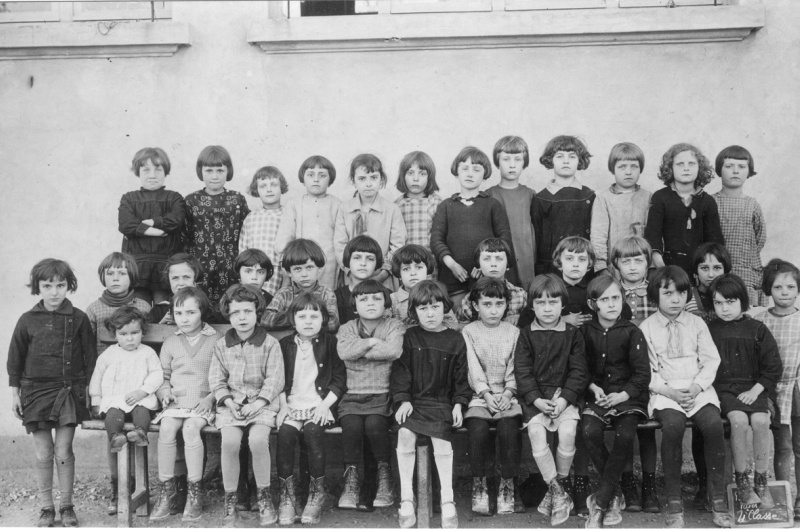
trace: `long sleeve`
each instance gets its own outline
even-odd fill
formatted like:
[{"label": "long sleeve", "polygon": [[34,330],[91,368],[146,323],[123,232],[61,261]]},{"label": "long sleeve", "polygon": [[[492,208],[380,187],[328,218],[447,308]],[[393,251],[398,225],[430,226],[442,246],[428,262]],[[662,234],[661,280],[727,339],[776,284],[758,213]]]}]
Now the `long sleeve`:
[{"label": "long sleeve", "polygon": [[284,361],[279,343],[271,337],[267,336],[268,349],[268,353],[263,366],[263,374],[265,377],[261,389],[259,393],[259,397],[264,398],[268,404],[273,403],[284,389],[285,383]]},{"label": "long sleeve", "polygon": [[527,335],[520,333],[514,353],[515,371],[515,376],[518,388],[518,391],[528,405],[532,405],[536,399],[544,397],[538,385],[534,372],[534,358],[535,354],[530,343]]},{"label": "long sleeve", "polygon": [[446,200],[439,204],[433,219],[431,228],[430,245],[431,251],[436,258],[441,262],[445,256],[453,255],[446,242],[448,231],[447,206],[449,202]]},{"label": "long sleeve", "polygon": [[25,322],[25,318],[23,315],[18,321],[12,336],[9,348],[7,364],[7,371],[9,375],[9,387],[21,387],[21,379],[24,372],[28,353],[28,348],[31,340]]},{"label": "long sleeve", "polygon": [[352,360],[356,360],[364,357],[370,348],[369,339],[363,339],[359,337],[357,326],[357,320],[353,320],[340,329],[337,336],[337,350],[340,358],[345,361]]},{"label": "long sleeve", "polygon": [[596,256],[594,268],[596,272],[607,268],[609,252],[608,248],[609,240],[609,233],[610,221],[608,207],[605,198],[598,195],[595,200],[592,207],[590,237]]},{"label": "long sleeve", "polygon": [[108,355],[103,354],[99,357],[89,385],[89,394],[92,399],[92,405],[99,406],[102,395],[102,384],[103,376],[108,366]]},{"label": "long sleeve", "polygon": [[183,198],[178,192],[170,192],[170,205],[169,212],[163,215],[154,218],[154,227],[160,229],[169,234],[180,232],[183,228],[185,217],[185,207]]},{"label": "long sleeve", "polygon": [[516,260],[512,237],[511,229],[507,214],[499,201],[493,198],[487,198],[492,204],[491,210],[493,229],[495,236],[502,239],[508,246],[511,251],[511,257],[508,257],[508,264],[516,265]]},{"label": "long sleeve", "polygon": [[757,382],[762,385],[768,393],[772,393],[783,372],[783,365],[779,353],[779,349],[776,340],[766,325],[761,324],[758,329],[756,338],[758,347],[757,354],[759,358],[760,373]]},{"label": "long sleeve", "polygon": [[336,344],[335,338],[329,343],[331,351],[329,356],[331,367],[331,378],[328,387],[329,391],[335,394],[340,399],[347,391],[346,366],[338,354],[337,344]]},{"label": "long sleeve", "polygon": [[663,254],[664,249],[663,232],[663,228],[665,212],[665,206],[661,198],[654,194],[651,198],[645,230],[645,238],[648,242],[653,250]]},{"label": "long sleeve", "polygon": [[693,383],[698,385],[704,391],[711,387],[716,377],[717,371],[721,362],[720,355],[706,324],[698,320],[697,329],[697,343],[699,372],[694,379]]},{"label": "long sleeve", "polygon": [[474,347],[472,338],[470,332],[465,330],[463,333],[466,346],[466,354],[468,369],[468,381],[469,385],[477,396],[482,397],[485,392],[490,390],[487,378]]},{"label": "long sleeve", "polygon": [[172,373],[172,362],[173,356],[172,349],[164,345],[161,350],[160,355],[160,361],[162,370],[163,378],[162,384],[156,392],[158,399],[163,402],[163,399],[167,393],[171,393],[171,386],[170,382]]},{"label": "long sleeve", "polygon": [[[289,242],[297,237],[297,219],[298,215],[296,202],[302,202],[302,197],[294,201],[290,202],[284,207],[284,211],[275,239],[275,249],[278,255],[280,261],[282,261],[282,253],[285,247]],[[276,268],[280,267],[280,264],[275,264]]]},{"label": "long sleeve", "polygon": [[[249,217],[244,220],[240,232],[238,245],[240,253],[244,251],[253,247],[250,242],[251,238],[249,235],[249,229],[251,218]],[[277,265],[273,265],[276,269],[280,266]]]},{"label": "long sleeve", "polygon": [[647,344],[642,332],[637,328],[630,337],[628,349],[628,359],[632,372],[628,382],[621,388],[627,393],[631,399],[647,393],[651,377]]},{"label": "long sleeve", "polygon": [[209,386],[214,395],[218,405],[222,405],[226,399],[232,397],[228,384],[229,373],[223,362],[224,353],[218,342],[214,349],[214,353],[209,370]]},{"label": "long sleeve", "polygon": [[[544,210],[540,201],[534,193],[531,200],[530,214],[534,235],[534,242],[536,243],[537,251],[538,256],[538,249],[543,241],[543,230]],[[538,260],[536,256],[534,260]]]},{"label": "long sleeve", "polygon": [[383,262],[382,269],[387,270],[391,273],[392,265],[392,257],[395,252],[406,244],[407,230],[402,215],[401,211],[398,206],[392,203],[386,202],[386,208],[391,209],[392,213],[391,225],[388,250]]},{"label": "long sleeve", "polygon": [[562,388],[561,397],[565,398],[570,404],[577,404],[580,397],[582,397],[589,382],[589,374],[586,356],[585,342],[583,336],[579,330],[575,329],[570,349],[569,358],[568,369],[565,382]]},{"label": "long sleeve", "polygon": [[455,354],[453,363],[454,365],[453,377],[454,381],[453,386],[453,396],[452,405],[460,404],[465,408],[471,399],[472,393],[468,381],[468,365],[465,351],[463,351]]},{"label": "long sleeve", "polygon": [[[505,383],[505,389],[512,390],[516,395],[517,387],[515,373],[515,354],[513,350],[512,351],[506,366]],[[518,335],[520,330],[516,329],[514,332]]]},{"label": "long sleeve", "polygon": [[[286,311],[291,301],[291,287],[286,287],[278,292],[267,307],[261,320],[261,324],[268,330],[278,330],[291,329],[292,327],[287,315]],[[330,306],[328,306],[329,314],[332,315],[336,313],[335,308],[332,312]],[[325,304],[329,305],[327,299]]]},{"label": "long sleeve", "polygon": [[411,401],[412,377],[411,367],[412,347],[406,338],[403,344],[401,357],[393,362],[392,367],[390,381],[390,393],[394,404]]},{"label": "long sleeve", "polygon": [[189,201],[189,197],[188,196],[184,202],[184,209],[185,213],[183,230],[181,234],[182,247],[184,252],[192,254],[194,243],[194,220],[192,214],[192,208]]},{"label": "long sleeve", "polygon": [[164,381],[162,367],[157,354],[153,350],[148,348],[148,351],[146,355],[146,361],[148,373],[143,382],[141,389],[149,394],[153,394],[157,391]]},{"label": "long sleeve", "polygon": [[385,340],[380,340],[373,346],[366,351],[364,358],[370,360],[395,360],[401,356],[405,331],[405,326],[398,320],[392,319],[387,325],[388,329],[387,335]]},{"label": "long sleeve", "polygon": [[713,242],[724,246],[725,244],[724,238],[721,227],[718,206],[715,199],[710,195],[706,194],[707,207],[704,209],[703,240],[705,242]]},{"label": "long sleeve", "polygon": [[653,393],[663,395],[662,391],[663,387],[667,386],[666,380],[658,373],[659,364],[657,352],[650,338],[645,334],[645,339],[647,343],[648,353],[648,361],[649,359],[651,377],[649,385],[649,390]]},{"label": "long sleeve", "polygon": [[128,193],[121,197],[118,213],[118,229],[125,237],[132,238],[143,236],[145,232],[150,226],[143,224],[141,219],[135,214],[134,206]]},{"label": "long sleeve", "polygon": [[[766,243],[767,237],[766,222],[760,205],[756,202],[752,222],[756,240],[757,251],[760,253],[763,249]],[[761,261],[759,256],[758,258],[759,266]]]},{"label": "long sleeve", "polygon": [[97,344],[96,335],[93,331],[90,323],[88,319],[79,320],[79,339],[81,352],[83,356],[84,367],[83,367],[86,383],[90,382],[92,375],[94,371],[97,359]]},{"label": "long sleeve", "polygon": [[348,271],[350,265],[345,265],[343,261],[343,255],[344,249],[349,241],[350,237],[346,223],[346,215],[345,210],[348,202],[344,202],[339,205],[336,215],[336,220],[334,228],[334,245],[335,259],[339,266],[344,271]]}]

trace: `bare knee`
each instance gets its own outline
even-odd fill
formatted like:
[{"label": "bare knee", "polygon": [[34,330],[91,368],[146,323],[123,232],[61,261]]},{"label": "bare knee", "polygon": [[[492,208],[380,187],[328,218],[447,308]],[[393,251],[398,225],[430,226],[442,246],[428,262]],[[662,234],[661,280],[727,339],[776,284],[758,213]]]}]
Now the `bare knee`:
[{"label": "bare knee", "polygon": [[417,435],[413,432],[406,428],[400,428],[398,432],[398,449],[407,451],[409,450],[413,450],[417,439]]}]

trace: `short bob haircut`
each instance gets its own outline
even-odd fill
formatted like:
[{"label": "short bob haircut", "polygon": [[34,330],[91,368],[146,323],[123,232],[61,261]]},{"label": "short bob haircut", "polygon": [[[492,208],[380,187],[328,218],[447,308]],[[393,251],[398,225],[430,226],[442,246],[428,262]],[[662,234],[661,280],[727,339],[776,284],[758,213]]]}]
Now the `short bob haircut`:
[{"label": "short bob haircut", "polygon": [[505,136],[497,141],[493,149],[493,161],[495,166],[499,168],[499,158],[501,151],[510,154],[523,154],[523,169],[529,167],[529,149],[527,143],[521,137],[515,136]]},{"label": "short bob haircut", "polygon": [[558,151],[567,152],[573,152],[579,157],[578,170],[584,170],[589,168],[591,155],[586,146],[581,140],[574,136],[562,135],[555,137],[549,141],[545,148],[543,153],[538,161],[547,169],[554,169],[553,158]]},{"label": "short bob haircut", "polygon": [[652,264],[652,249],[648,241],[639,236],[631,236],[618,240],[612,247],[609,259],[609,262],[619,269],[618,261],[622,259],[644,255],[646,259],[648,269]]},{"label": "short bob haircut", "polygon": [[357,252],[364,253],[370,253],[375,255],[376,261],[375,269],[378,270],[383,266],[383,253],[381,248],[375,239],[367,235],[359,235],[350,240],[345,247],[343,253],[343,262],[345,266],[349,267],[352,254]]},{"label": "short bob haircut", "polygon": [[569,300],[569,295],[564,281],[553,273],[537,275],[531,283],[529,290],[529,300],[532,308],[535,299],[540,299],[548,297],[555,298],[560,298],[563,306],[567,304]]},{"label": "short bob haircut", "polygon": [[354,158],[350,165],[349,178],[351,184],[354,184],[355,173],[358,169],[363,167],[367,173],[377,172],[380,176],[380,188],[385,187],[388,181],[387,175],[379,158],[372,154],[360,154]]},{"label": "short bob haircut", "polygon": [[148,324],[148,316],[136,308],[131,306],[126,305],[115,310],[111,316],[104,321],[105,326],[111,334],[115,334],[117,330],[122,328],[129,324],[139,322],[143,336],[147,332]]},{"label": "short bob haircut", "polygon": [[203,149],[198,157],[196,165],[196,172],[199,179],[203,181],[202,171],[203,167],[218,167],[225,166],[227,169],[227,175],[226,180],[231,181],[234,174],[234,170],[231,157],[229,153],[224,147],[220,146],[210,145]]},{"label": "short bob haircut", "polygon": [[486,154],[478,148],[471,146],[467,146],[460,151],[451,164],[451,175],[458,177],[458,168],[460,164],[470,160],[472,164],[480,164],[484,169],[483,181],[488,180],[492,173],[492,167],[491,162]]},{"label": "short bob haircut", "polygon": [[266,307],[266,302],[262,291],[251,285],[234,284],[227,289],[219,302],[219,312],[228,320],[230,316],[230,303],[235,302],[249,302],[254,303],[257,317],[259,323],[265,311]]},{"label": "short bob haircut", "polygon": [[690,144],[684,143],[680,143],[672,146],[663,154],[658,174],[658,178],[667,186],[671,185],[674,181],[673,165],[675,157],[679,154],[685,151],[691,152],[698,161],[698,172],[695,184],[696,187],[702,188],[709,184],[714,177],[714,170],[709,160],[697,148]]},{"label": "short bob haircut", "polygon": [[587,287],[587,299],[591,300],[595,300],[601,297],[611,285],[615,285],[619,288],[621,296],[624,292],[621,283],[611,275],[601,275],[591,280]]},{"label": "short bob haircut", "polygon": [[480,256],[482,252],[493,253],[498,253],[502,252],[506,254],[507,262],[507,269],[511,269],[514,265],[511,263],[514,259],[512,251],[508,243],[500,238],[494,237],[485,239],[478,244],[473,257],[474,263],[479,269],[480,261]]},{"label": "short bob haircut", "polygon": [[289,272],[293,266],[304,265],[309,259],[319,268],[323,268],[326,262],[326,258],[324,253],[320,246],[313,240],[300,238],[290,241],[285,247],[282,253],[282,266],[286,272]]},{"label": "short bob haircut", "polygon": [[438,281],[432,280],[423,280],[412,288],[409,295],[408,316],[413,320],[420,322],[417,313],[417,307],[441,302],[443,305],[443,311],[445,314],[451,310],[453,306],[450,298],[444,285]]},{"label": "short bob haircut", "polygon": [[198,259],[188,253],[181,252],[173,255],[169,258],[163,270],[162,275],[163,280],[169,282],[169,271],[171,267],[185,263],[192,269],[195,275],[194,280],[196,282],[202,278],[204,271],[202,266]]},{"label": "short bob haircut", "polygon": [[396,185],[397,190],[404,194],[408,193],[408,189],[405,180],[406,173],[416,164],[420,170],[426,171],[428,176],[426,187],[423,195],[428,196],[440,189],[435,179],[436,175],[436,170],[434,162],[430,156],[426,153],[421,151],[414,151],[405,155],[401,161],[399,166],[398,177]]},{"label": "short bob haircut", "polygon": [[359,296],[381,293],[384,298],[384,308],[388,309],[392,308],[391,293],[383,284],[373,279],[368,279],[358,284],[351,292],[351,302],[354,309],[356,306],[356,301]]},{"label": "short bob haircut", "polygon": [[[481,297],[503,299],[506,301],[506,307],[502,317],[505,318],[509,310],[508,304],[511,299],[511,293],[505,282],[499,279],[488,277],[483,277],[478,280],[469,293],[468,298],[473,307],[476,308]],[[479,317],[477,312],[472,312],[473,321],[477,321]]]},{"label": "short bob haircut", "polygon": [[334,183],[336,176],[336,170],[333,164],[326,157],[319,155],[314,155],[307,158],[301,165],[298,171],[299,182],[304,183],[304,176],[306,171],[318,167],[327,170],[329,177],[329,186]]},{"label": "short bob haircut", "polygon": [[279,181],[281,194],[284,194],[288,192],[288,184],[286,179],[279,169],[273,166],[265,166],[256,171],[254,175],[249,188],[249,192],[252,197],[259,197],[258,190],[258,183],[260,180],[275,179]]},{"label": "short bob haircut", "polygon": [[169,175],[171,168],[171,163],[166,153],[163,149],[156,147],[146,147],[136,152],[132,161],[132,165],[131,169],[138,178],[140,172],[140,168],[146,164],[148,160],[155,166],[160,166],[163,168],[165,175]]},{"label": "short bob haircut", "polygon": [[433,273],[436,263],[435,259],[431,252],[422,246],[414,244],[407,244],[396,251],[392,256],[392,274],[396,279],[401,279],[401,270],[403,265],[408,264],[421,263],[426,266],[428,276]]},{"label": "short bob haircut", "polygon": [[709,290],[713,298],[716,294],[720,294],[725,300],[739,300],[741,305],[741,311],[744,312],[749,309],[749,298],[746,286],[740,277],[731,273],[727,273],[713,280]]},{"label": "short bob haircut", "polygon": [[101,262],[98,268],[98,273],[101,283],[106,287],[105,275],[108,268],[124,268],[127,270],[130,282],[131,291],[136,285],[139,278],[139,270],[135,258],[126,253],[115,251],[104,258]]},{"label": "short bob haircut", "polygon": [[706,256],[710,255],[714,257],[722,264],[724,273],[726,274],[731,272],[732,266],[732,261],[729,253],[723,245],[712,242],[706,242],[697,247],[693,255],[692,269],[695,275],[700,264],[702,264],[705,260]]},{"label": "short bob haircut", "polygon": [[241,267],[252,267],[257,265],[266,270],[266,281],[269,281],[272,277],[274,273],[274,267],[271,260],[269,258],[263,251],[255,248],[251,248],[241,252],[235,259],[234,264],[234,272],[238,279]]},{"label": "short bob haircut", "polygon": [[563,252],[584,253],[588,254],[589,263],[588,267],[590,270],[596,261],[596,256],[594,247],[590,241],[582,237],[574,236],[564,238],[560,241],[554,250],[552,255],[554,264],[560,269],[562,268],[560,257]]},{"label": "short bob haircut", "polygon": [[790,274],[794,279],[796,283],[800,286],[800,270],[793,264],[779,258],[775,258],[770,260],[763,270],[762,284],[761,289],[767,296],[771,295],[773,285],[778,275],[783,274]]},{"label": "short bob haircut", "polygon": [[635,144],[628,142],[623,142],[615,145],[610,152],[608,162],[608,169],[614,175],[616,164],[621,161],[638,161],[640,171],[643,171],[645,166],[645,157],[643,151]]},{"label": "short bob haircut", "polygon": [[66,281],[68,292],[76,292],[78,285],[76,276],[68,263],[64,261],[52,258],[48,258],[40,261],[33,267],[30,273],[28,286],[31,290],[32,295],[40,295],[39,284],[42,281]]},{"label": "short bob haircut", "polygon": [[692,298],[692,289],[690,280],[688,274],[679,266],[672,265],[658,268],[648,284],[647,291],[647,298],[658,306],[660,298],[660,289],[669,287],[670,283],[674,283],[677,292],[687,292],[687,304]]},{"label": "short bob haircut", "polygon": [[716,174],[720,176],[725,159],[744,160],[748,160],[748,170],[749,168],[748,178],[758,174],[757,173],[754,168],[754,160],[750,152],[743,147],[736,145],[732,145],[723,149],[717,156],[715,162],[715,166]]},{"label": "short bob haircut", "polygon": [[320,299],[313,294],[304,292],[295,297],[289,305],[286,311],[287,317],[292,327],[296,327],[295,316],[296,313],[304,310],[313,310],[321,312],[322,322],[320,332],[324,331],[327,327],[329,322],[330,316],[325,302]]},{"label": "short bob haircut", "polygon": [[205,293],[200,288],[193,286],[181,288],[176,294],[174,294],[170,301],[170,314],[174,316],[174,310],[176,306],[181,306],[189,299],[195,299],[197,302],[201,312],[201,318],[205,320],[210,317],[213,311],[213,305]]}]

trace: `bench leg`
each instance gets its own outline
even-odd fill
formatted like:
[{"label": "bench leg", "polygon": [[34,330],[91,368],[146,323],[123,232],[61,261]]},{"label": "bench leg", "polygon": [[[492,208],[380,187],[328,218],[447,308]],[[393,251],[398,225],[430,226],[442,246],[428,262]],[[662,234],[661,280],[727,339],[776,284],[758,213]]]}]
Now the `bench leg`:
[{"label": "bench leg", "polygon": [[148,517],[150,512],[149,503],[150,499],[148,469],[148,447],[139,447],[134,447],[135,463],[135,471],[136,491],[131,497],[131,508],[136,510],[136,516]]},{"label": "bench leg", "polygon": [[118,494],[117,517],[117,528],[129,528],[132,526],[131,503],[130,480],[130,465],[134,447],[126,443],[117,455],[118,469]]},{"label": "bench leg", "polygon": [[430,519],[433,513],[432,502],[432,485],[430,455],[430,445],[419,445],[416,451],[417,457],[416,461],[417,469],[417,528],[430,528]]}]

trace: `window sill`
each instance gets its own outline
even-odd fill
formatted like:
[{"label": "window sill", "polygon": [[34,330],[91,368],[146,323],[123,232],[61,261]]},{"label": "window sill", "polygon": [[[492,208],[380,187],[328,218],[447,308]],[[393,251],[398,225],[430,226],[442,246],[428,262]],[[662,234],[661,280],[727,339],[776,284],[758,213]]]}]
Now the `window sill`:
[{"label": "window sill", "polygon": [[571,46],[739,41],[765,25],[765,7],[759,2],[744,2],[740,5],[709,7],[646,8],[496,12],[482,13],[377,15],[356,17],[313,17],[294,19],[274,19],[252,23],[247,32],[247,40],[269,54],[369,51]]},{"label": "window sill", "polygon": [[78,22],[21,24],[12,26],[4,25],[0,34],[0,60],[79,58],[150,57],[173,56],[181,46],[191,46],[191,35],[188,23],[169,21],[148,22],[138,21],[118,23],[107,29],[112,23],[95,22],[85,23]]}]

